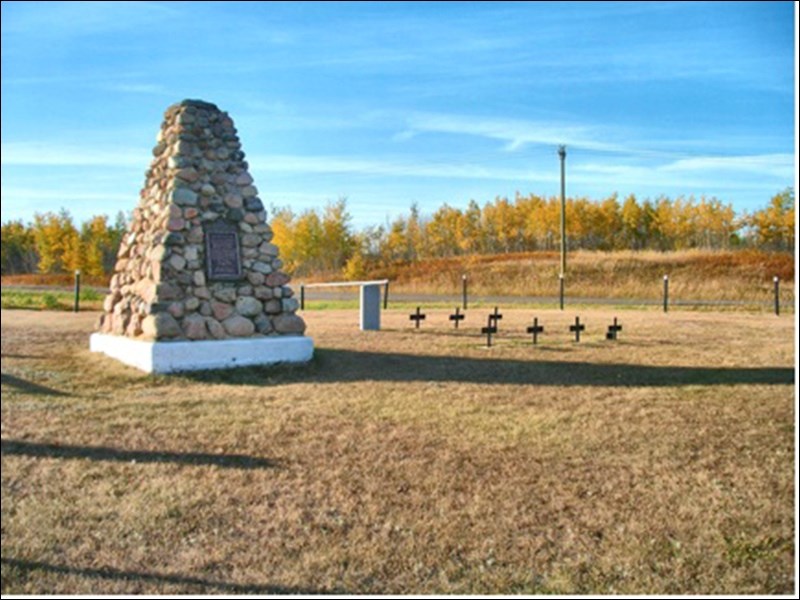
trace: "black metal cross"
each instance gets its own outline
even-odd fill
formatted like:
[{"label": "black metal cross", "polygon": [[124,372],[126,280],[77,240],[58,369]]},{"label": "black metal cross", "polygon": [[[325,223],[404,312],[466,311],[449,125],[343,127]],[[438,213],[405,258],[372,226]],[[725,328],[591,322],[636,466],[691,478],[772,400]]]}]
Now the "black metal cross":
[{"label": "black metal cross", "polygon": [[492,334],[497,334],[497,329],[496,325],[492,326],[493,320],[493,315],[490,314],[488,318],[487,327],[483,327],[481,330],[481,333],[487,335],[487,347],[491,347],[491,338]]},{"label": "black metal cross", "polygon": [[466,316],[460,312],[460,308],[456,306],[454,314],[449,315],[449,320],[454,321],[454,329],[458,329],[459,325],[459,321],[464,320]]},{"label": "black metal cross", "polygon": [[489,319],[494,322],[494,326],[496,330],[498,326],[498,320],[501,320],[503,317],[503,315],[499,313],[497,305],[496,307],[495,305],[494,312],[489,315]]},{"label": "black metal cross", "polygon": [[611,340],[616,340],[618,336],[618,332],[622,330],[622,325],[617,323],[617,319],[615,316],[614,319],[613,324],[608,326],[608,331],[606,335],[606,339]]},{"label": "black metal cross", "polygon": [[575,320],[575,324],[569,327],[570,331],[575,333],[575,341],[580,343],[580,333],[585,330],[585,324],[581,324],[579,321],[579,317],[576,316]]},{"label": "black metal cross", "polygon": [[420,307],[418,306],[415,313],[410,315],[409,319],[416,322],[416,328],[418,329],[420,325],[420,321],[426,319],[426,315],[420,313]]},{"label": "black metal cross", "polygon": [[526,332],[532,335],[532,342],[534,345],[537,344],[538,334],[544,332],[544,327],[538,324],[538,317],[535,317],[532,326],[527,327]]}]

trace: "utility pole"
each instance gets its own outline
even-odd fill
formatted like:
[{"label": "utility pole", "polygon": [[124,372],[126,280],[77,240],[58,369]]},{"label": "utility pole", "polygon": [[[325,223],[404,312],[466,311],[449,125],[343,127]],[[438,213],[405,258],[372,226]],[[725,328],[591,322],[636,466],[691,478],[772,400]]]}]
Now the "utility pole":
[{"label": "utility pole", "polygon": [[558,154],[560,159],[561,175],[561,204],[560,227],[561,234],[560,253],[560,273],[562,280],[566,273],[566,228],[565,205],[565,166],[566,150],[564,145],[560,145],[558,149]]}]

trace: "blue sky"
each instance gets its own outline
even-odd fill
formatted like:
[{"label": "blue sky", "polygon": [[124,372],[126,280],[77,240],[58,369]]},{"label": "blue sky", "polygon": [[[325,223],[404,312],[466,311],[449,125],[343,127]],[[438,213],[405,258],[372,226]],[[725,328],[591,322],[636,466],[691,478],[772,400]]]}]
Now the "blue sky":
[{"label": "blue sky", "polygon": [[558,144],[567,144],[567,194],[602,199],[612,194],[716,196],[741,211],[758,209],[795,180],[794,63],[794,7],[792,2],[720,3],[282,3],[118,2],[50,3],[2,2],[2,153],[1,166],[2,219],[32,220],[33,213],[66,208],[78,219],[134,209],[165,108],[184,97],[214,102],[233,117],[264,204],[288,205],[299,211],[345,196],[356,226],[384,223],[416,203],[428,214],[444,203],[463,208],[471,198],[481,203],[520,192],[554,196],[559,190]]}]

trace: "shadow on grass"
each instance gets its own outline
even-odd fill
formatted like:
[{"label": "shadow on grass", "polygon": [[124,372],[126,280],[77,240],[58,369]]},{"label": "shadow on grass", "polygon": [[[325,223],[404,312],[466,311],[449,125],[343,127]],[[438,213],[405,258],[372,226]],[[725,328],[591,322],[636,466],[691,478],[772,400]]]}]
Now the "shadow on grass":
[{"label": "shadow on grass", "polygon": [[170,463],[197,466],[212,466],[241,469],[256,469],[275,468],[279,465],[274,461],[266,459],[242,455],[215,454],[120,450],[115,448],[49,444],[3,439],[0,445],[0,453],[4,456],[21,456],[66,459],[86,459],[96,461],[151,463]]},{"label": "shadow on grass", "polygon": [[55,396],[66,396],[70,395],[55,389],[41,385],[3,372],[0,376],[0,383],[14,387],[23,392],[33,394]]},{"label": "shadow on grass", "polygon": [[301,382],[329,383],[383,381],[398,382],[440,382],[556,386],[643,387],[669,387],[693,385],[790,385],[794,383],[794,369],[789,367],[706,367],[595,363],[568,361],[511,360],[507,359],[450,357],[368,352],[334,349],[316,349],[313,361],[306,366],[257,367],[181,374],[187,379],[208,383],[255,385]]},{"label": "shadow on grass", "polygon": [[[187,586],[210,592],[234,594],[293,595],[314,595],[344,593],[336,590],[321,590],[298,587],[265,584],[239,584],[209,580],[191,576],[153,573],[134,571],[126,571],[108,568],[81,568],[57,565],[36,561],[2,558],[0,561],[4,567],[21,571],[25,577],[34,570],[61,575],[82,577],[92,579],[139,583],[162,584]],[[4,587],[9,583],[4,573]]]}]

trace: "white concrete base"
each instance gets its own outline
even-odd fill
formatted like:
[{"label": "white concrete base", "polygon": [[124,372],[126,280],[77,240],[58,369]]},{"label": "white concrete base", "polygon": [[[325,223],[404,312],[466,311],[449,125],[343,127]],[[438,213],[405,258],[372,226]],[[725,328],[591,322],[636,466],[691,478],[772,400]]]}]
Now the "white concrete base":
[{"label": "white concrete base", "polygon": [[90,351],[103,353],[124,363],[149,373],[159,374],[186,371],[219,369],[281,363],[302,363],[310,361],[313,354],[313,342],[311,338],[302,336],[288,336],[202,341],[143,341],[120,336],[96,333],[90,336]]}]

